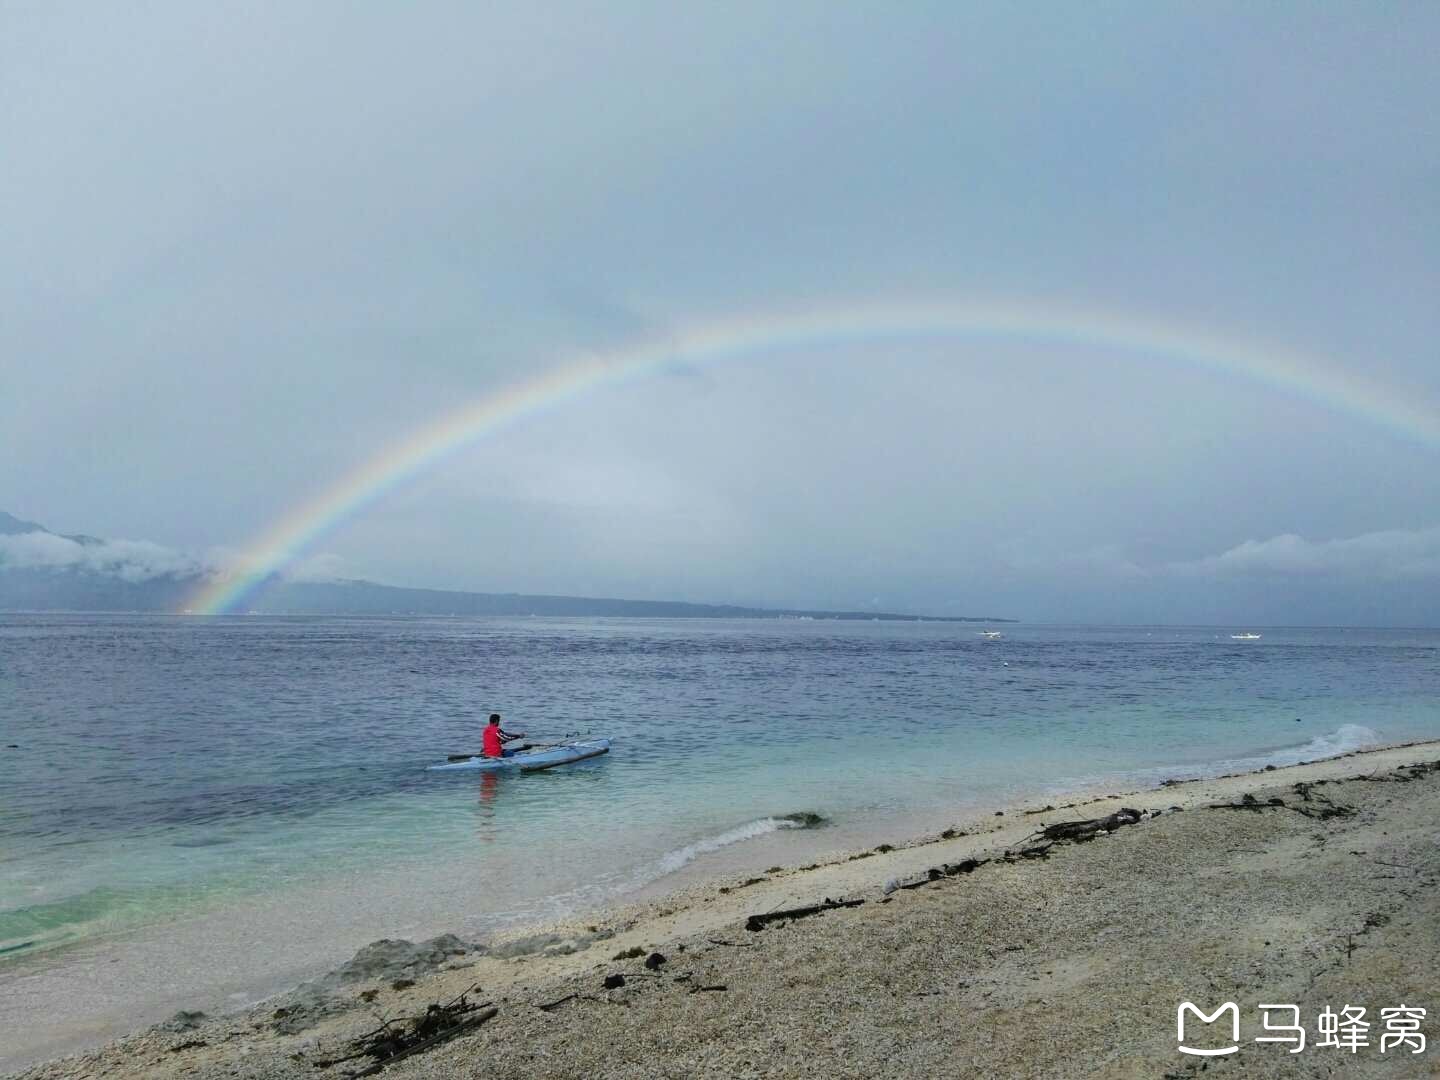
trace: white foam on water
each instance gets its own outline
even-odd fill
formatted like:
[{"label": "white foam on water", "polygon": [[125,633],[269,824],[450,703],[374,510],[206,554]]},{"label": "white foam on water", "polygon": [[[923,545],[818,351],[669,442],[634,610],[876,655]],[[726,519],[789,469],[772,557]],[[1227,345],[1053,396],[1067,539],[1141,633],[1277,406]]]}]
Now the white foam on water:
[{"label": "white foam on water", "polygon": [[802,823],[788,818],[764,817],[665,853],[655,864],[655,877],[662,877],[678,871],[701,856],[744,841],[754,839],[784,829],[796,829],[804,827]]},{"label": "white foam on water", "polygon": [[[1364,725],[1346,723],[1335,729],[1301,743],[1231,758],[1224,758],[1200,764],[1184,766],[1163,766],[1126,772],[1123,777],[1134,780],[1157,783],[1171,779],[1208,778],[1233,773],[1261,770],[1267,766],[1283,767],[1341,756],[1355,751],[1382,745],[1384,741],[1378,732]],[[1058,792],[1075,786],[1073,781],[1067,779],[1055,788]]]},{"label": "white foam on water", "polygon": [[[1313,738],[1295,751],[1286,751],[1281,754],[1296,753],[1299,760],[1310,760],[1338,756],[1358,750],[1379,745],[1382,740],[1375,730],[1360,724],[1345,724],[1332,732]],[[1277,760],[1269,763],[1280,764]]]},{"label": "white foam on water", "polygon": [[1258,754],[1216,762],[1210,768],[1219,768],[1227,772],[1261,769],[1268,765],[1280,767],[1340,756],[1360,749],[1380,745],[1381,741],[1379,734],[1367,726],[1347,723],[1332,731],[1312,738],[1303,743]]}]

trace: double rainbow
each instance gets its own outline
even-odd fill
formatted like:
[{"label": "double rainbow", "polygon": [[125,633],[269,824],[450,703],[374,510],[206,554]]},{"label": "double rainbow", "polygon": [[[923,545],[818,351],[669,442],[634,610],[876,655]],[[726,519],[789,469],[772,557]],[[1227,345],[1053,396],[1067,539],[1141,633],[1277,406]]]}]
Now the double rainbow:
[{"label": "double rainbow", "polygon": [[1440,447],[1440,410],[1321,359],[1283,348],[1246,344],[1208,333],[1123,314],[1010,303],[857,305],[724,320],[686,330],[663,341],[602,354],[585,355],[464,406],[399,439],[268,527],[248,545],[235,570],[211,580],[183,606],[200,614],[221,614],[243,609],[257,590],[339,527],[407,481],[495,431],[572,400],[595,388],[646,376],[674,363],[701,364],[794,348],[901,340],[988,340],[1108,349],[1150,359],[1229,373],[1370,421],[1427,447]]}]

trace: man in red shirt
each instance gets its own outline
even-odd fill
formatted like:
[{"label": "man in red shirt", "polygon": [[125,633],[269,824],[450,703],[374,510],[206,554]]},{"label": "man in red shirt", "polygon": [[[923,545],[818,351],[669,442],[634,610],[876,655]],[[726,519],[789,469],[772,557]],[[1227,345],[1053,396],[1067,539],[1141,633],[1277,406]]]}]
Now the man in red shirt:
[{"label": "man in red shirt", "polygon": [[525,737],[524,733],[512,734],[504,732],[500,726],[500,714],[491,714],[488,723],[482,732],[482,752],[484,757],[497,758],[513,754],[514,750],[504,750],[504,744],[513,740]]}]

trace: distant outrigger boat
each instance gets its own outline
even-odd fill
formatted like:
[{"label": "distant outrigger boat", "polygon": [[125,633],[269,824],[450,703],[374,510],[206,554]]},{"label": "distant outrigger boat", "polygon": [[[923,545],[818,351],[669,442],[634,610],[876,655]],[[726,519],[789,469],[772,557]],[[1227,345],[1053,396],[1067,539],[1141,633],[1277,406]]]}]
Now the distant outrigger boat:
[{"label": "distant outrigger boat", "polygon": [[987,640],[998,640],[1003,638],[1003,634],[1001,632],[992,630],[977,632],[979,636]]},{"label": "distant outrigger boat", "polygon": [[1246,632],[1248,633],[1234,634],[1230,635],[1231,639],[1236,640],[1258,640],[1263,636],[1258,633]]}]

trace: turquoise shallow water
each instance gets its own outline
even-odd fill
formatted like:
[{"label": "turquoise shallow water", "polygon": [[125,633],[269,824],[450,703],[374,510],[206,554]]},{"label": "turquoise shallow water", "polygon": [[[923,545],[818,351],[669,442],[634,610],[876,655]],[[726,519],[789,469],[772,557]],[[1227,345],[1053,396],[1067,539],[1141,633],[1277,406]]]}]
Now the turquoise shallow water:
[{"label": "turquoise shallow water", "polygon": [[[11,616],[0,620],[0,745],[0,808],[0,964],[35,966],[61,946],[91,946],[219,912],[246,911],[250,933],[266,933],[267,917],[304,897],[337,955],[398,928],[487,928],[570,913],[790,826],[780,815],[809,810],[845,827],[950,811],[1121,776],[1146,779],[1325,756],[1368,744],[1440,737],[1440,631],[1264,629],[1260,641],[1232,641],[1235,629],[1003,627],[1003,640],[984,641],[970,624],[767,621],[471,619],[321,619]],[[525,776],[428,773],[423,766],[478,743],[478,726],[492,709],[532,736],[588,731],[614,738],[610,756],[552,772]],[[275,939],[252,944],[279,951],[294,922],[275,919]]]}]

